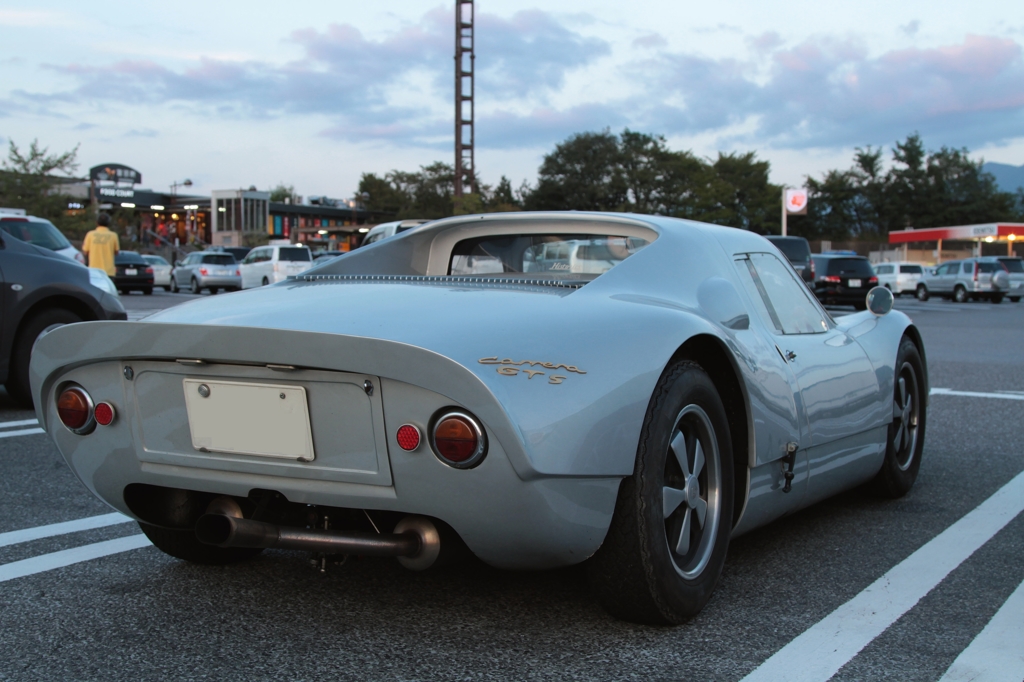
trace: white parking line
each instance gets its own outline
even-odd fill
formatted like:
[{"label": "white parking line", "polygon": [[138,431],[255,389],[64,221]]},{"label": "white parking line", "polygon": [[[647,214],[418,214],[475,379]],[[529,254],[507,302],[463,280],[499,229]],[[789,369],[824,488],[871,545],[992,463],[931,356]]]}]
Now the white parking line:
[{"label": "white parking line", "polygon": [[0,566],[0,582],[3,582],[63,567],[90,560],[149,546],[151,542],[142,533],[73,548],[9,563]]},{"label": "white parking line", "polygon": [[1024,679],[1024,583],[1022,583],[1007,600],[982,631],[956,659],[939,682],[966,682],[980,680],[999,682],[1019,682]]},{"label": "white parking line", "polygon": [[26,420],[20,420],[4,422],[0,422],[0,429],[10,428],[23,426],[34,425],[38,423],[38,419],[30,419]]},{"label": "white parking line", "polygon": [[966,397],[992,398],[1024,401],[1024,394],[1009,392],[981,392],[961,391],[945,388],[932,388],[929,395],[946,395]]},{"label": "white parking line", "polygon": [[797,637],[744,678],[744,682],[766,682],[785,679],[790,682],[825,682],[899,618],[912,608],[950,573],[1014,518],[1024,510],[1024,473],[1020,473],[984,502],[898,564],[856,596]]},{"label": "white parking line", "polygon": [[25,529],[0,533],[0,547],[12,545],[49,537],[99,528],[130,522],[132,519],[118,512],[112,513]]},{"label": "white parking line", "polygon": [[41,428],[33,428],[31,429],[13,431],[0,431],[0,438],[5,438],[45,433],[45,430]]}]

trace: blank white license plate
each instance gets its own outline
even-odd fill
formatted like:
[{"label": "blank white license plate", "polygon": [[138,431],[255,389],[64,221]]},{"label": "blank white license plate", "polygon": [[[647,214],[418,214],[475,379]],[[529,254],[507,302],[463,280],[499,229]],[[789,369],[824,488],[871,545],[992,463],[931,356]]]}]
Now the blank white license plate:
[{"label": "blank white license plate", "polygon": [[862,280],[858,279],[851,279],[847,281],[850,288],[859,288],[862,284]]},{"label": "blank white license plate", "polygon": [[126,275],[137,275],[138,272],[137,269],[126,269],[125,272]]},{"label": "blank white license plate", "polygon": [[186,378],[183,383],[193,447],[198,450],[298,460],[314,460],[314,454],[305,388],[299,386],[227,381],[214,381]]}]

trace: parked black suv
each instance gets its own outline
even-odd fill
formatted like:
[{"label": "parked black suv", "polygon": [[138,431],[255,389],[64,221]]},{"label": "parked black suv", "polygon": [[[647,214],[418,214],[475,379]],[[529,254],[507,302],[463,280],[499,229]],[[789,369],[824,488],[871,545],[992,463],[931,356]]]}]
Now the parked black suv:
[{"label": "parked black suv", "polygon": [[86,267],[52,251],[23,241],[6,232],[0,232],[0,382],[4,383],[11,398],[26,408],[32,407],[29,379],[29,362],[33,345],[40,335],[61,325],[90,320],[126,320],[127,316],[113,283],[105,272]]},{"label": "parked black suv", "polygon": [[878,279],[868,259],[851,253],[813,254],[812,259],[815,275],[813,283],[813,290],[817,298],[824,304],[852,305],[856,310],[865,310],[867,306],[866,301],[867,292],[878,284]]},{"label": "parked black suv", "polygon": [[805,282],[809,283],[813,282],[815,273],[814,263],[811,258],[811,250],[808,242],[804,237],[768,235],[767,239],[782,252]]}]

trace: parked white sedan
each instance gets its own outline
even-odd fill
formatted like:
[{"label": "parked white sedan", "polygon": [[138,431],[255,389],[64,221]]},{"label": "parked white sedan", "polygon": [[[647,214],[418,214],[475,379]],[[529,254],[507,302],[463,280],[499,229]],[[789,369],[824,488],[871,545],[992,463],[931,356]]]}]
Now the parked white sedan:
[{"label": "parked white sedan", "polygon": [[171,273],[171,266],[163,257],[156,255],[145,254],[141,257],[152,267],[154,276],[154,286],[158,286],[168,290],[170,289]]},{"label": "parked white sedan", "polygon": [[239,267],[241,274],[243,289],[261,286],[283,281],[289,276],[299,274],[312,267],[313,261],[310,249],[305,246],[273,246],[255,247],[242,261]]},{"label": "parked white sedan", "polygon": [[904,293],[914,294],[918,284],[924,274],[925,268],[921,264],[901,261],[901,262],[875,264],[874,269],[880,286],[884,286],[892,291],[894,295],[899,296]]}]

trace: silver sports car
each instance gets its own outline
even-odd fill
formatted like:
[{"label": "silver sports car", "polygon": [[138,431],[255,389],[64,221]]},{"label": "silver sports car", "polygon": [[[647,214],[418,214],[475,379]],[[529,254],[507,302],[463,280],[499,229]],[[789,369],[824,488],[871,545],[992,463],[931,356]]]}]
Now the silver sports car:
[{"label": "silver sports car", "polygon": [[155,546],[174,557],[204,564],[243,560],[269,547],[310,551],[322,565],[351,555],[392,556],[413,570],[437,566],[454,549],[465,547],[487,564],[509,569],[542,569],[586,562],[596,596],[612,615],[644,623],[678,623],[701,611],[721,574],[730,538],[848,488],[864,484],[887,496],[904,495],[917,477],[925,435],[928,382],[922,337],[883,288],[868,294],[869,310],[834,320],[817,302],[786,260],[768,241],[747,231],[661,217],[570,212],[465,216],[438,221],[353,252],[273,286],[181,305],[137,322],[93,322],[57,328],[36,344],[30,370],[39,419],[82,482],[112,507],[135,518]]}]

